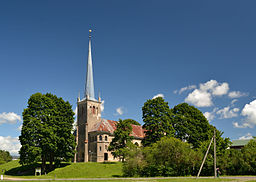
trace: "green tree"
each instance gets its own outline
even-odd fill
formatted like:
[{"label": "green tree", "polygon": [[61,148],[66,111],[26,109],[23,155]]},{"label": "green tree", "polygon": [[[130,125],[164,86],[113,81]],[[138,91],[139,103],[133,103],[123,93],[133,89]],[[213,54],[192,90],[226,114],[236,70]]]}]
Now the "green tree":
[{"label": "green tree", "polygon": [[0,150],[0,164],[2,164],[8,162],[12,160],[12,158],[9,152],[4,150]]},{"label": "green tree", "polygon": [[187,104],[188,103],[183,103],[176,106],[172,109],[171,110],[173,114],[172,116],[173,126],[175,130],[175,137],[181,139],[182,141],[186,141],[192,144],[194,148],[198,148],[201,144],[201,142],[207,141],[212,137],[211,128],[210,124],[201,111],[194,107]]},{"label": "green tree", "polygon": [[171,137],[162,137],[160,140],[150,146],[142,148],[136,148],[130,151],[123,169],[125,177],[126,176],[175,176],[194,175],[197,170],[196,170],[200,164],[202,156],[200,152],[194,151],[188,143],[183,142],[179,139]]},{"label": "green tree", "polygon": [[129,146],[133,144],[132,143],[133,136],[130,135],[132,131],[132,127],[128,120],[127,121],[119,119],[119,121],[116,126],[116,130],[114,132],[114,137],[111,142],[108,148],[109,152],[110,150],[112,154],[116,159],[117,157],[122,161],[124,161],[126,154],[129,149]]},{"label": "green tree", "polygon": [[134,125],[139,125],[140,127],[141,124],[135,120],[131,119],[125,119],[124,121]]},{"label": "green tree", "polygon": [[60,160],[66,161],[71,159],[74,154],[75,144],[74,137],[71,132],[72,130],[72,125],[74,121],[74,114],[72,110],[72,106],[67,101],[66,103],[63,99],[48,93],[46,94],[36,93],[31,96],[28,101],[28,106],[23,112],[23,124],[21,134],[19,138],[22,146],[19,152],[20,154],[20,162],[22,165],[29,164],[40,161],[42,162],[42,168],[44,172],[46,169],[46,162],[49,161],[51,170],[53,163],[58,164]]},{"label": "green tree", "polygon": [[148,146],[158,141],[164,136],[173,136],[174,132],[173,125],[172,127],[171,120],[171,112],[167,102],[166,103],[162,97],[156,97],[158,98],[147,100],[142,108],[143,116],[142,116],[144,123],[143,128],[146,129],[145,136],[145,137],[142,142],[144,146]]}]

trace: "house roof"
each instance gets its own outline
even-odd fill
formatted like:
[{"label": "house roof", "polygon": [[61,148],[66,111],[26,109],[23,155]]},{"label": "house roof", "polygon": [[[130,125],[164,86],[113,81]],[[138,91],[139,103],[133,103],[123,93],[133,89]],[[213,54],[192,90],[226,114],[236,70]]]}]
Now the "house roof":
[{"label": "house roof", "polygon": [[[116,129],[116,127],[117,121],[102,119],[101,122],[98,123],[94,125],[93,129],[90,131],[107,132],[113,134]],[[145,134],[144,133],[144,128],[143,130],[142,126],[137,125],[133,125],[132,123],[131,127],[132,125],[132,131],[131,136],[132,136],[140,138],[144,138]]]},{"label": "house roof", "polygon": [[239,146],[245,146],[247,144],[249,144],[247,143],[251,140],[249,139],[244,139],[242,140],[233,140],[232,143],[231,147],[232,145],[232,147]]}]

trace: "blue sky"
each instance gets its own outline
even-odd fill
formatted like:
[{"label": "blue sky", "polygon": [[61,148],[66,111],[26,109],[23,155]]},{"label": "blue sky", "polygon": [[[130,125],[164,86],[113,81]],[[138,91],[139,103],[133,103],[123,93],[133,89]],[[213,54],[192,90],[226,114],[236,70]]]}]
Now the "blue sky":
[{"label": "blue sky", "polygon": [[40,92],[44,93],[50,92],[70,102],[75,110],[77,97],[79,92],[83,95],[85,82],[88,41],[88,30],[92,28],[92,49],[95,91],[96,96],[100,91],[104,104],[103,118],[114,120],[132,118],[142,123],[142,113],[141,108],[146,100],[160,94],[172,107],[185,101],[201,110],[219,130],[224,131],[224,136],[232,139],[249,138],[255,135],[256,115],[256,88],[255,84],[256,52],[256,20],[255,1],[238,1],[234,0],[220,1],[184,1],[131,1],[107,1],[63,0],[25,1],[14,0],[10,1],[0,1],[0,81],[1,85],[0,94],[0,149],[10,150],[12,154],[16,154],[19,147],[17,138],[20,134],[19,128],[22,123],[22,111],[27,105],[27,100],[33,93]]}]

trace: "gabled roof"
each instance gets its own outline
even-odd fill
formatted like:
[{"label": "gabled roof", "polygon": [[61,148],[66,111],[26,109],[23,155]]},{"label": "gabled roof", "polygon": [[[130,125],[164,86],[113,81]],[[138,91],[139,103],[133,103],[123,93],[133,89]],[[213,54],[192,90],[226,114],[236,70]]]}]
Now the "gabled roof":
[{"label": "gabled roof", "polygon": [[[101,122],[98,123],[94,125],[93,129],[90,131],[106,132],[112,134],[113,134],[116,129],[116,127],[117,121],[102,119]],[[135,125],[131,125],[132,127],[132,131],[131,136],[133,136],[139,138],[143,138],[145,137],[144,130],[142,127],[143,126]]]},{"label": "gabled roof", "polygon": [[232,143],[231,147],[232,145],[232,147],[239,146],[246,146],[244,145],[248,144],[248,142],[252,139],[245,139],[241,140],[233,140]]}]

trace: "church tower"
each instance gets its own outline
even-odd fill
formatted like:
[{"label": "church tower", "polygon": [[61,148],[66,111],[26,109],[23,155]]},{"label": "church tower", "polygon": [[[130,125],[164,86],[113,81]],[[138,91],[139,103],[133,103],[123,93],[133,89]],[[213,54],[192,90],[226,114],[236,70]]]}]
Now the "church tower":
[{"label": "church tower", "polygon": [[89,153],[88,144],[88,138],[89,140],[88,133],[93,130],[93,126],[101,121],[101,103],[100,96],[98,100],[95,99],[94,94],[93,70],[92,62],[91,47],[91,30],[89,30],[89,45],[88,50],[87,69],[86,80],[84,96],[80,101],[80,96],[78,97],[77,102],[77,127],[78,125],[77,132],[77,161],[80,162],[88,162]]}]

